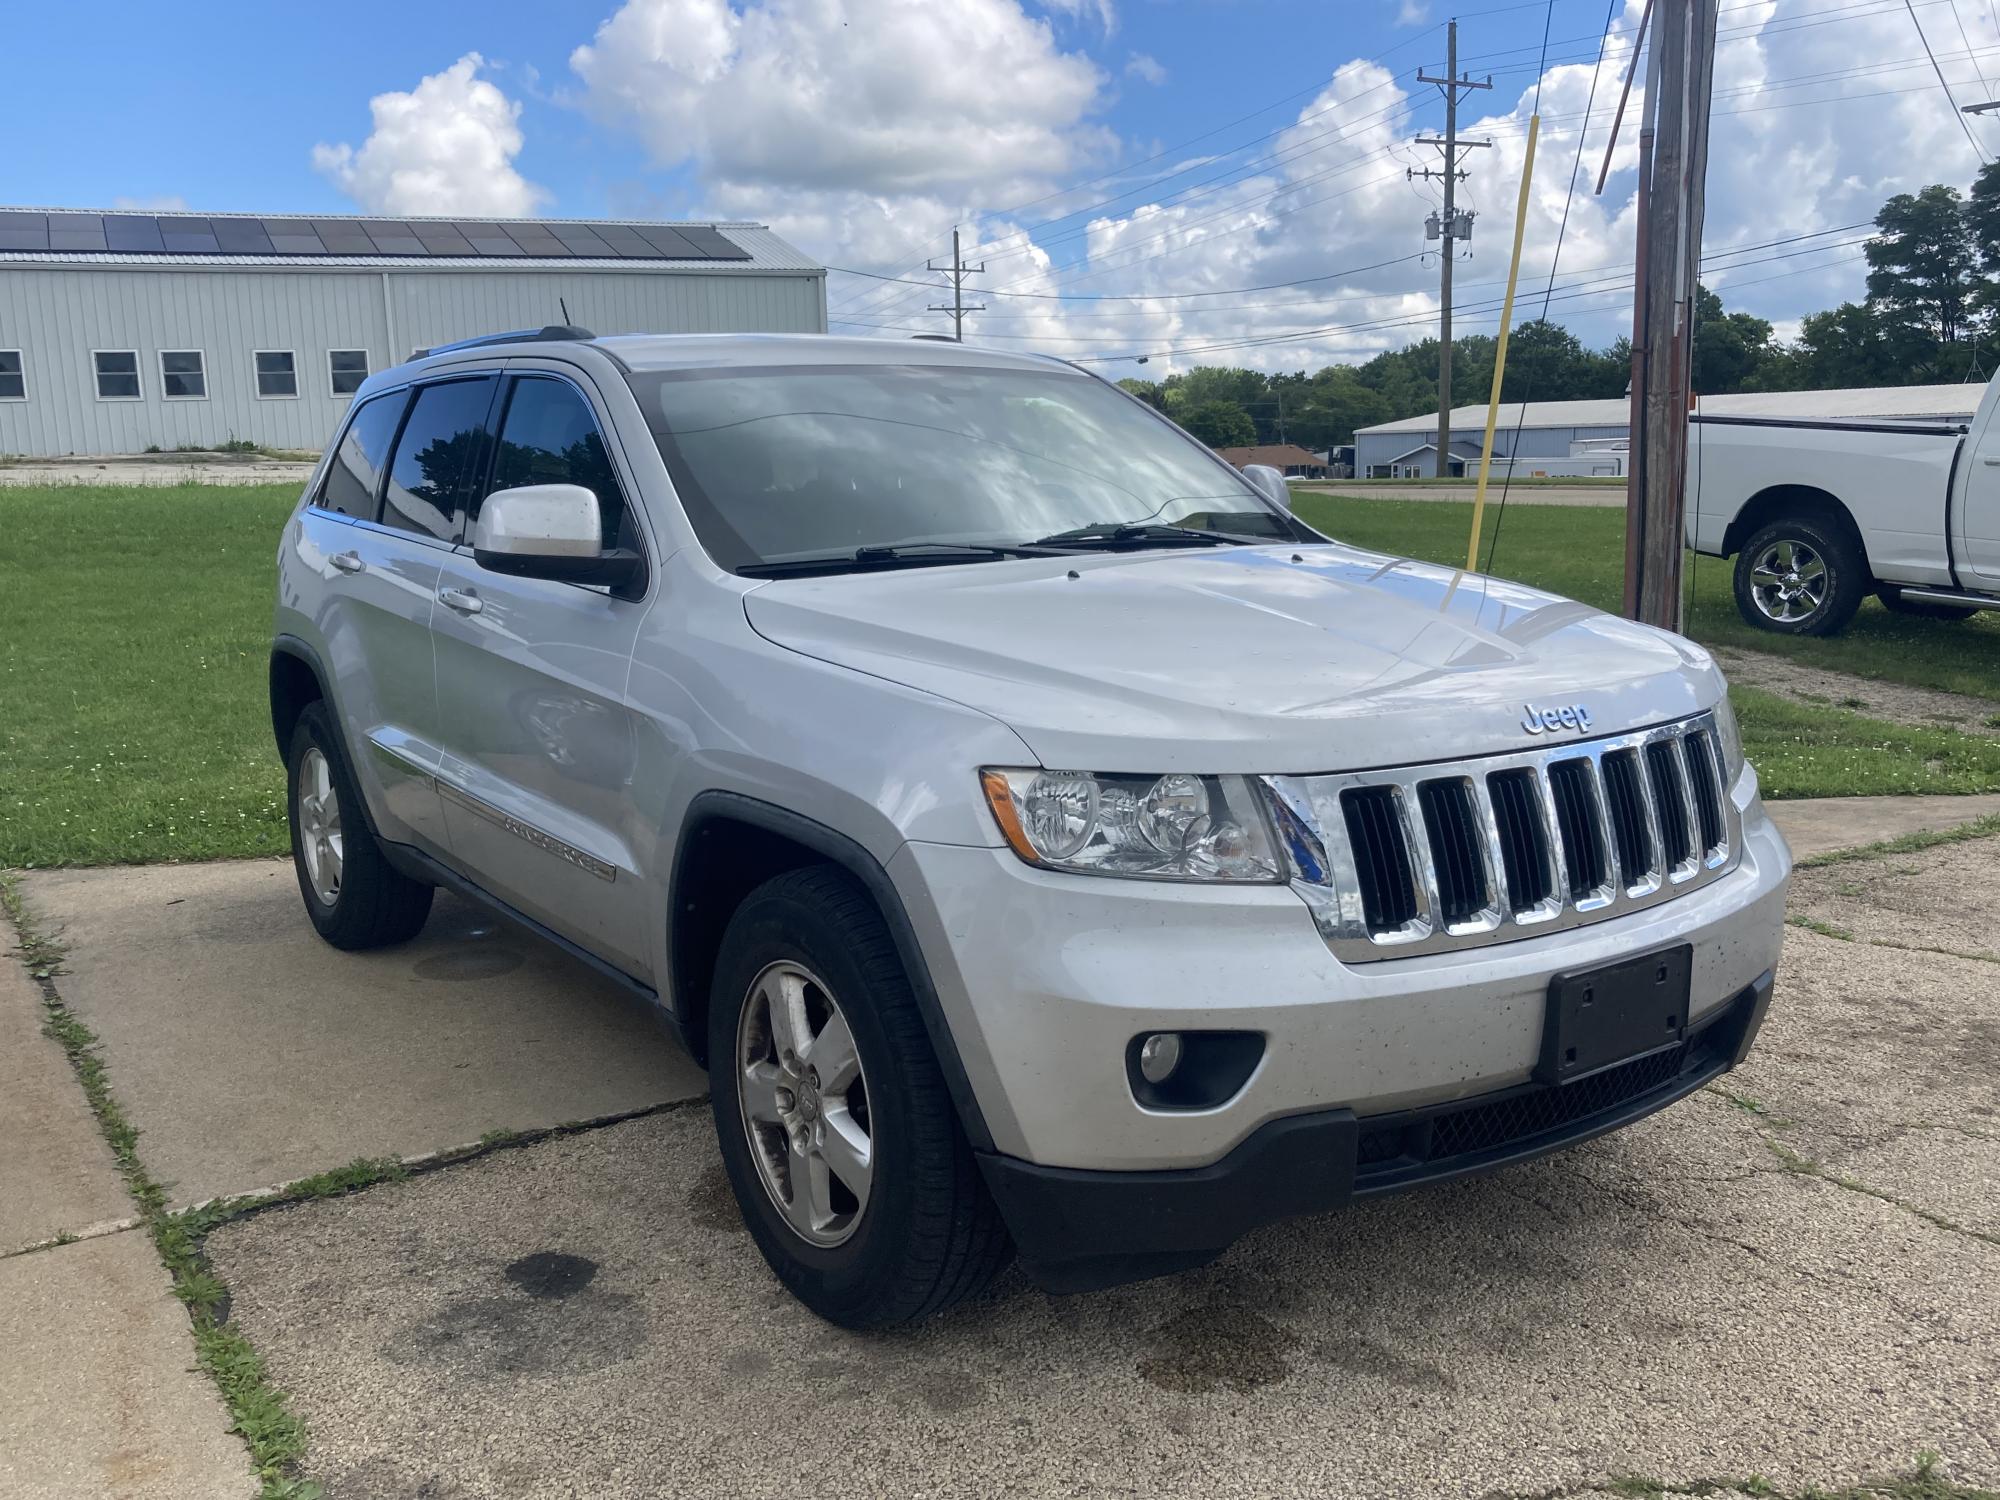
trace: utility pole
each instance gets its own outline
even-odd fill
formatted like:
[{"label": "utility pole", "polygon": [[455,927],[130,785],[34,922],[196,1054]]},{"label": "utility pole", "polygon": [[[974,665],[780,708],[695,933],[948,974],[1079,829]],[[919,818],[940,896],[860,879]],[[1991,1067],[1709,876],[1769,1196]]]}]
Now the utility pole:
[{"label": "utility pole", "polygon": [[983,305],[968,307],[963,304],[964,279],[967,275],[984,273],[986,265],[969,266],[964,263],[960,250],[960,232],[955,226],[952,238],[953,247],[952,264],[948,267],[939,267],[927,260],[927,268],[932,271],[945,273],[951,277],[952,299],[951,304],[932,304],[928,310],[951,313],[954,323],[954,339],[963,342],[963,318],[966,313],[985,310]]},{"label": "utility pole", "polygon": [[1633,346],[1625,611],[1629,617],[1677,631],[1684,626],[1682,588],[1693,321],[1703,216],[1714,45],[1719,0],[1654,0],[1655,24],[1640,138],[1640,188]]},{"label": "utility pole", "polygon": [[1441,333],[1436,478],[1449,478],[1450,423],[1452,408],[1452,287],[1456,240],[1470,238],[1472,214],[1458,215],[1455,204],[1455,187],[1467,175],[1458,164],[1461,150],[1490,148],[1491,142],[1459,142],[1457,135],[1457,110],[1461,92],[1492,88],[1491,77],[1480,83],[1460,74],[1457,64],[1457,24],[1454,18],[1448,25],[1448,58],[1446,75],[1440,78],[1419,72],[1418,82],[1439,85],[1447,106],[1444,137],[1420,137],[1416,144],[1437,146],[1442,152],[1443,169],[1406,169],[1406,176],[1443,179],[1443,213],[1439,227],[1441,243]]}]

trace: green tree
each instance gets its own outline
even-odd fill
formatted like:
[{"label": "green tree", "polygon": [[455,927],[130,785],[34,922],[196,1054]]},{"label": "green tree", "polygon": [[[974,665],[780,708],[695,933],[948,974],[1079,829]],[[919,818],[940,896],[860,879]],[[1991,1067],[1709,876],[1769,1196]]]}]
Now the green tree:
[{"label": "green tree", "polygon": [[1253,445],[1257,438],[1256,426],[1247,411],[1232,400],[1210,400],[1176,414],[1176,419],[1195,438],[1215,448]]},{"label": "green tree", "polygon": [[1759,370],[1772,356],[1772,325],[1767,321],[1743,312],[1726,313],[1722,299],[1702,285],[1697,287],[1692,359],[1693,389],[1699,394],[1722,394],[1745,390],[1756,381]]},{"label": "green tree", "polygon": [[1935,374],[1970,327],[1979,253],[1963,199],[1955,188],[1935,183],[1915,194],[1898,194],[1888,200],[1875,219],[1879,232],[1864,248],[1871,269],[1867,281],[1868,300],[1888,329],[1900,323],[1923,332],[1934,346],[1926,367]]},{"label": "green tree", "polygon": [[1166,411],[1166,403],[1159,384],[1136,378],[1125,378],[1116,382],[1119,387],[1156,410]]},{"label": "green tree", "polygon": [[1519,325],[1511,335],[1503,384],[1503,400],[1551,401],[1616,396],[1622,392],[1625,381],[1622,373],[1614,377],[1603,359],[1589,351],[1572,332],[1548,320],[1536,319]]}]

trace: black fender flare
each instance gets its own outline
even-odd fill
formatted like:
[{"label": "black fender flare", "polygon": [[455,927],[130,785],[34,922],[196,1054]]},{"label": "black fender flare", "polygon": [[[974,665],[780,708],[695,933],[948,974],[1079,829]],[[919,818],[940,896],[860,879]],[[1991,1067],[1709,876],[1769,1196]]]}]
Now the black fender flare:
[{"label": "black fender flare", "polygon": [[786,808],[735,792],[709,789],[693,797],[683,817],[670,875],[668,953],[675,1013],[684,1040],[698,1057],[705,1051],[706,1038],[688,1036],[692,1008],[678,1003],[687,988],[671,927],[673,916],[688,906],[682,882],[692,845],[706,823],[724,819],[753,825],[795,843],[850,874],[863,886],[881,913],[909,979],[942,1075],[972,1149],[992,1153],[994,1144],[947,1022],[926,960],[903,902],[885,868],[863,845],[839,831]]}]

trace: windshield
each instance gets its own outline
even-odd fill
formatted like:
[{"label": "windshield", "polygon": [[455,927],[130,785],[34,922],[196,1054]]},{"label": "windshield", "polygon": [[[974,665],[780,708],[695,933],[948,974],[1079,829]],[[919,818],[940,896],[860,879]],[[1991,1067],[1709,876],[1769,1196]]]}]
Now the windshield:
[{"label": "windshield", "polygon": [[732,571],[802,559],[851,557],[858,549],[930,547],[930,559],[962,560],[938,544],[1024,545],[1082,528],[1138,523],[1201,528],[1269,542],[1300,536],[1293,523],[1207,450],[1115,389],[1076,373],[914,366],[852,365],[636,374],[632,385],[701,542],[719,565]]}]

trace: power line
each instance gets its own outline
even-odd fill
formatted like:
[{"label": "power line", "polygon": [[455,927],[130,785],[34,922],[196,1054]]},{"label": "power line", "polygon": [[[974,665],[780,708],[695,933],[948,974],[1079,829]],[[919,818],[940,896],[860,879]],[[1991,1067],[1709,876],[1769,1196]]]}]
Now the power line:
[{"label": "power line", "polygon": [[1982,163],[1988,162],[1988,157],[1975,138],[1963,113],[1959,111],[1956,101],[1932,50],[1915,11],[1913,0],[1904,0],[1904,4],[1916,29],[1940,85],[1965,136]]}]

